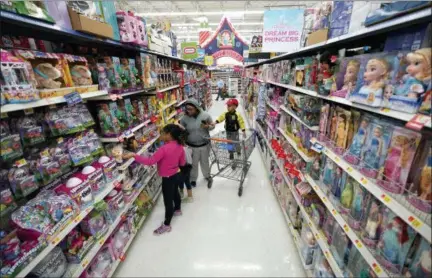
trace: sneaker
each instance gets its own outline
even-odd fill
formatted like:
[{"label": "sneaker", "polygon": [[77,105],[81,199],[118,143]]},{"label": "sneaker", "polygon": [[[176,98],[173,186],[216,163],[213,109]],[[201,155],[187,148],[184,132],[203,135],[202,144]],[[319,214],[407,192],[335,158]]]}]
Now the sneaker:
[{"label": "sneaker", "polygon": [[174,216],[181,216],[182,215],[182,211],[180,210],[175,210],[174,212]]},{"label": "sneaker", "polygon": [[196,182],[194,181],[192,181],[191,184],[192,187],[196,187]]},{"label": "sneaker", "polygon": [[171,227],[170,225],[166,225],[162,223],[162,225],[158,228],[155,230],[154,231],[154,235],[160,235],[164,233],[169,232],[171,231]]},{"label": "sneaker", "polygon": [[184,191],[182,190],[180,190],[180,193],[179,191],[181,199],[184,199],[185,198]]},{"label": "sneaker", "polygon": [[183,202],[186,203],[193,203],[194,202],[194,198],[192,197],[186,197]]}]

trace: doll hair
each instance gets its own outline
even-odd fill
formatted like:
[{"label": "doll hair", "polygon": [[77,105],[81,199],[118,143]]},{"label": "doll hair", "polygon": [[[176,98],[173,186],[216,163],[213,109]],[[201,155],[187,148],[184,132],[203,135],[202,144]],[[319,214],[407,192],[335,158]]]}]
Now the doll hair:
[{"label": "doll hair", "polygon": [[431,61],[432,49],[430,48],[423,48],[418,50],[417,50],[413,53],[409,53],[407,56],[408,61],[417,60],[425,60],[427,67],[424,72],[415,77],[420,80],[422,81],[431,79]]},{"label": "doll hair", "polygon": [[348,67],[352,66],[353,67],[356,69],[356,75],[359,71],[360,66],[360,62],[356,60],[352,59],[354,60],[350,60],[347,65],[346,68],[347,71]]},{"label": "doll hair", "polygon": [[[401,230],[399,235],[398,238],[400,244],[404,244],[405,242],[409,240],[408,232],[407,228],[407,224],[399,217],[394,217],[392,222],[396,222],[400,226]],[[392,228],[393,224],[391,223],[388,228]]]},{"label": "doll hair", "polygon": [[419,188],[418,191],[420,197],[420,195],[424,195],[426,196],[425,200],[428,201],[432,201],[432,194],[431,190],[432,190],[431,184],[432,180],[432,174],[431,167],[425,166],[421,171]]}]

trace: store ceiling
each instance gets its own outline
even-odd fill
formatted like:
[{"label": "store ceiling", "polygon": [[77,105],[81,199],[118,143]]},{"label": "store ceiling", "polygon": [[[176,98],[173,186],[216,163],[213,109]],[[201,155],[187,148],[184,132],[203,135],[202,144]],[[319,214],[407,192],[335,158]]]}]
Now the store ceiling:
[{"label": "store ceiling", "polygon": [[311,6],[320,1],[127,1],[128,8],[143,16],[150,22],[165,20],[171,21],[173,30],[180,40],[193,40],[198,38],[198,31],[200,18],[206,17],[212,30],[216,29],[223,15],[228,16],[236,29],[245,39],[249,41],[253,35],[257,35],[262,33],[263,17],[264,10],[271,9],[279,9]]}]

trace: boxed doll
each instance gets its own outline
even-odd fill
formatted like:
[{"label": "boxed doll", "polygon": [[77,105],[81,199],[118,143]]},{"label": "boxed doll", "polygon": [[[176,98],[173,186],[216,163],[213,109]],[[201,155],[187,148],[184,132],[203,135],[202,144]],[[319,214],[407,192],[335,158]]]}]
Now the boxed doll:
[{"label": "boxed doll", "polygon": [[[110,93],[121,93],[122,91],[124,80],[123,81],[120,75],[121,73],[120,59],[117,57],[104,56],[106,57],[103,57],[104,63],[99,65],[104,66],[104,67],[109,84],[110,88]],[[99,77],[100,82],[101,81],[101,77]]]},{"label": "boxed doll", "polygon": [[358,183],[353,183],[353,199],[349,214],[348,221],[349,226],[355,231],[359,231],[363,222],[367,217],[367,205],[372,197],[372,195],[362,186]]},{"label": "boxed doll", "polygon": [[348,98],[356,86],[357,82],[358,75],[360,67],[360,60],[355,57],[351,58],[344,58],[340,65],[339,72],[335,73],[336,75],[335,81],[332,85],[331,96],[335,96],[343,98]]},{"label": "boxed doll", "polygon": [[19,58],[14,56],[8,51],[1,49],[0,55],[2,63],[0,73],[2,78],[1,86],[2,104],[9,103],[22,103],[34,101],[39,99],[39,95],[35,89],[35,82],[34,75],[31,64]]},{"label": "boxed doll", "polygon": [[115,111],[112,106],[117,104],[113,103],[100,103],[98,106],[98,116],[100,128],[103,136],[110,137],[114,137],[120,134],[121,130],[120,124],[118,120],[115,115]]},{"label": "boxed doll", "polygon": [[121,11],[117,11],[119,12],[116,12],[118,28],[119,28],[120,41],[123,42],[137,44],[138,42],[138,34],[137,23],[138,23],[136,19],[133,15],[128,12]]},{"label": "boxed doll", "polygon": [[394,127],[386,159],[378,175],[378,179],[377,184],[384,189],[390,192],[398,194],[403,193],[413,159],[420,141],[421,136],[419,133],[400,127]]},{"label": "boxed doll", "polygon": [[383,204],[377,199],[372,196],[371,197],[366,205],[366,215],[368,216],[363,219],[361,234],[362,239],[365,245],[370,248],[375,248],[377,244],[381,234],[382,229],[381,225],[383,221]]},{"label": "boxed doll", "polygon": [[396,110],[408,113],[416,113],[421,103],[421,97],[431,85],[431,62],[432,48],[423,48],[407,54],[398,54],[395,58],[397,63],[395,65],[394,69],[395,73],[387,86],[385,86],[384,93],[383,106]]},{"label": "boxed doll", "polygon": [[344,153],[347,147],[348,132],[350,128],[351,120],[351,111],[349,111],[339,107],[337,107],[336,110],[337,121],[336,126],[336,130],[334,138],[334,144],[333,148],[335,152],[336,153],[340,155]]},{"label": "boxed doll", "polygon": [[351,142],[348,149],[344,155],[344,159],[351,164],[358,165],[360,161],[361,157],[361,151],[369,135],[369,126],[371,123],[373,118],[370,115],[366,114],[361,117],[357,130],[354,134]]},{"label": "boxed doll", "polygon": [[382,53],[380,54],[367,55],[365,59],[364,55],[358,56],[361,60],[360,70],[359,70],[356,87],[352,93],[349,99],[354,102],[374,107],[381,107],[385,93],[385,88],[389,80],[393,78],[394,71],[399,63],[396,54]]},{"label": "boxed doll", "polygon": [[41,1],[13,1],[13,5],[17,13],[20,14],[30,17],[32,17],[49,22],[50,23],[55,23],[54,19],[49,15],[44,3]]},{"label": "boxed doll", "polygon": [[85,57],[77,56],[69,54],[62,54],[62,58],[66,61],[63,63],[66,82],[66,86],[71,87],[82,87],[78,89],[81,93],[83,89],[87,91],[87,92],[96,91],[98,87],[96,84],[92,86],[93,82],[91,73],[88,66],[87,61]]}]

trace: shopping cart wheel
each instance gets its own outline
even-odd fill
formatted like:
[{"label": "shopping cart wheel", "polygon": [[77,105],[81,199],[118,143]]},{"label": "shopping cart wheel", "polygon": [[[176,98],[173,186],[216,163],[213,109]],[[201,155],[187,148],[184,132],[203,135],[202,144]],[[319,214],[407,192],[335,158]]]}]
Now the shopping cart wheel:
[{"label": "shopping cart wheel", "polygon": [[213,182],[213,178],[210,177],[207,181],[208,181],[208,188],[210,189],[212,186]]},{"label": "shopping cart wheel", "polygon": [[238,191],[238,196],[241,197],[243,192],[243,188],[241,184]]}]

